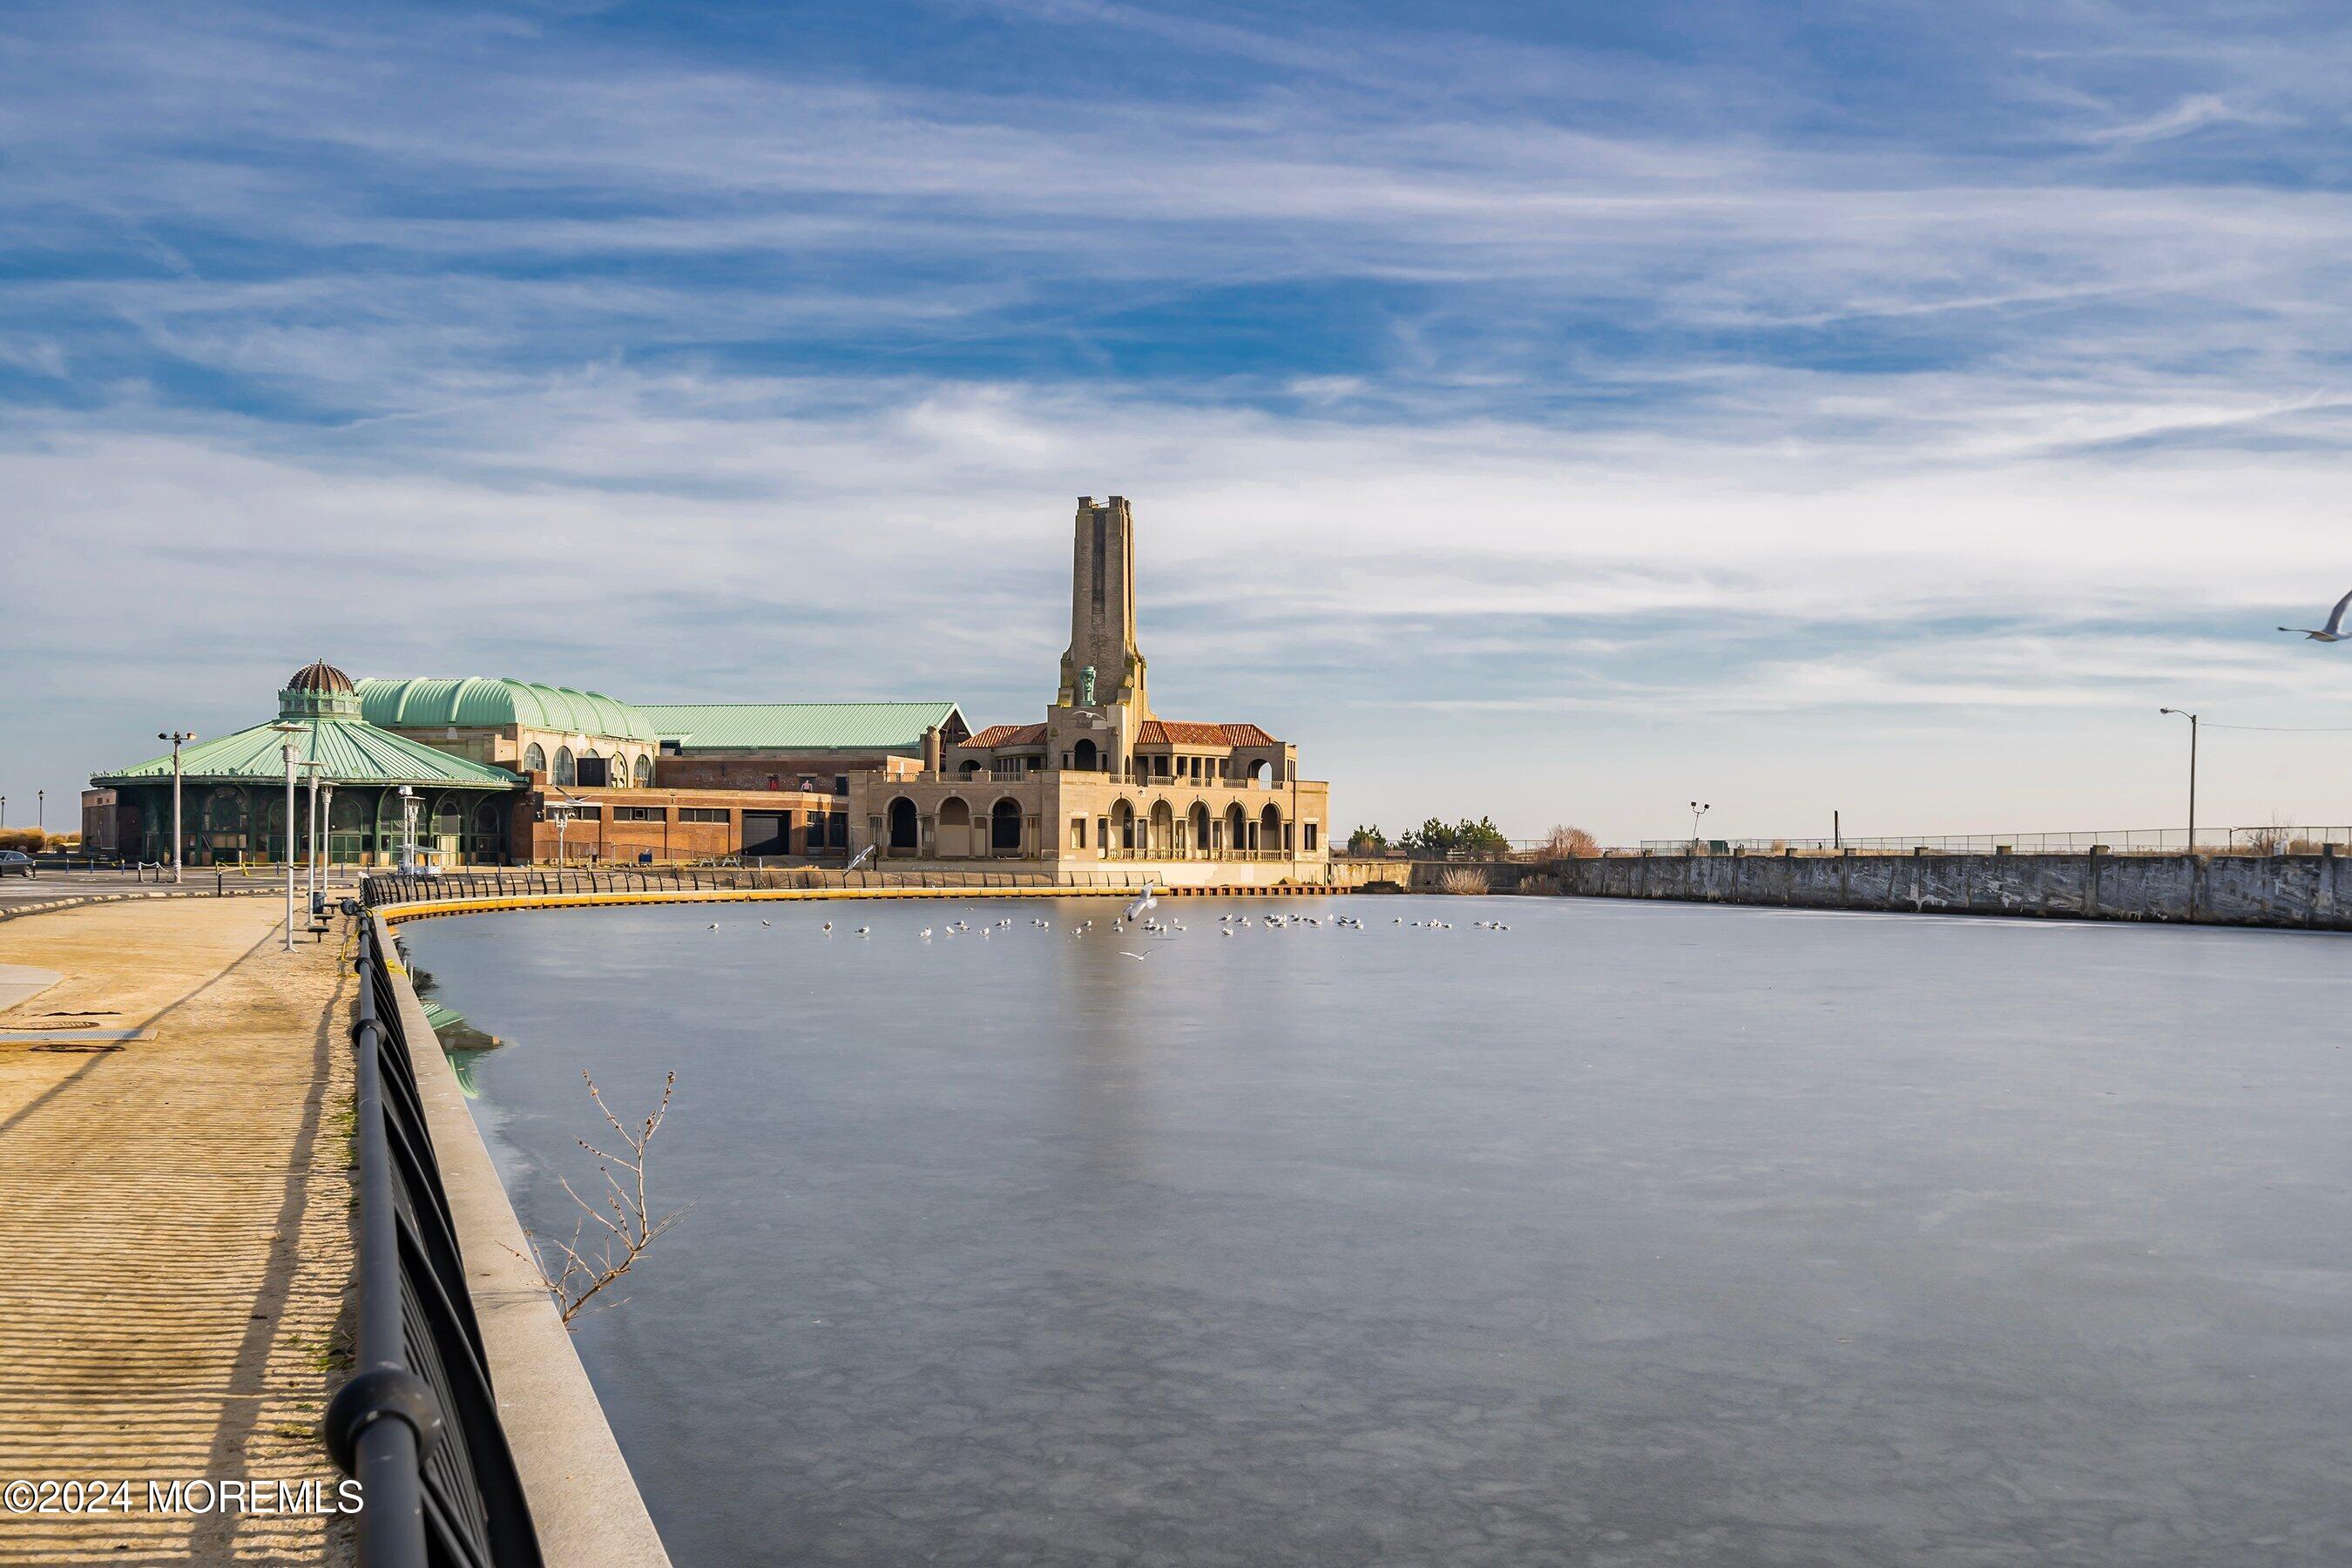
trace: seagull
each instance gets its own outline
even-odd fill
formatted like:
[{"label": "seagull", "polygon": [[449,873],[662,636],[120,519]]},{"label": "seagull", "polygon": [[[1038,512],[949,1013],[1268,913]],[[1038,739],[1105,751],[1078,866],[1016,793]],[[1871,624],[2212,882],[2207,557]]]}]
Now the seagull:
[{"label": "seagull", "polygon": [[1148,957],[1148,953],[1124,950],[1120,950],[1123,955],[1140,961]]},{"label": "seagull", "polygon": [[921,939],[927,941],[931,939],[933,935],[933,931],[931,928],[924,928],[920,933]]},{"label": "seagull", "polygon": [[1130,922],[1135,921],[1139,915],[1155,907],[1157,902],[1156,896],[1151,883],[1147,879],[1144,884],[1140,897],[1127,909],[1124,918]]},{"label": "seagull", "polygon": [[868,935],[871,928],[865,926],[860,926],[855,933],[862,937]]},{"label": "seagull", "polygon": [[833,922],[827,921],[823,923],[822,929],[825,933],[830,934],[833,929]]},{"label": "seagull", "polygon": [[2284,632],[2301,632],[2307,639],[2329,643],[2352,639],[2347,637],[2344,626],[2347,607],[2352,605],[2352,593],[2347,593],[2343,598],[2336,602],[2324,627],[2318,629],[2281,626],[2276,629]]},{"label": "seagull", "polygon": [[771,928],[772,921],[763,919],[760,923],[762,928]]},{"label": "seagull", "polygon": [[711,922],[707,929],[713,931],[719,929],[717,922]]}]

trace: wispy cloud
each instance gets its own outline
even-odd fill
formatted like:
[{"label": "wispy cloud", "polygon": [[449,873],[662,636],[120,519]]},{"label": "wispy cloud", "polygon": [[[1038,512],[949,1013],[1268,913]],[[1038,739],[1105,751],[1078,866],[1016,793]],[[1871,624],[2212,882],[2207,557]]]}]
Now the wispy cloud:
[{"label": "wispy cloud", "polygon": [[1517,739],[1549,764],[1501,779],[1433,777],[1416,757],[1515,713],[1642,726],[1769,723],[1768,749],[1904,714],[1964,727],[2113,723],[2187,686],[2271,711],[2325,699],[2331,676],[2261,628],[2346,565],[2340,548],[2351,199],[2323,151],[2342,127],[2326,66],[2352,57],[2326,13],[2252,26],[2021,6],[1962,35],[1900,17],[1825,49],[1760,5],[1702,6],[1668,33],[1419,26],[1076,2],[909,12],[880,54],[862,28],[768,15],[38,6],[0,21],[1,472],[33,571],[108,591],[30,604],[4,626],[9,762],[62,788],[154,724],[121,719],[121,690],[247,713],[287,663],[325,648],[370,669],[501,667],[656,696],[932,692],[1017,717],[1055,647],[1064,512],[1075,491],[1136,495],[1147,527],[1146,625],[1163,698],[1293,728],[1372,810],[1499,808],[1539,826],[1571,760],[1591,799],[1637,831],[1649,762],[1545,731]]}]

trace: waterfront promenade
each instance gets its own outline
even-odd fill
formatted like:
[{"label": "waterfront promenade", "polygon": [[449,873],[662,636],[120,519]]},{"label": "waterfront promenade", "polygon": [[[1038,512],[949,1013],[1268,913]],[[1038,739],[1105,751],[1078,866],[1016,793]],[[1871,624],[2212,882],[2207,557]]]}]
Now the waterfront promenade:
[{"label": "waterfront promenade", "polygon": [[[149,1513],[145,1483],[200,1478],[318,1482],[330,1498],[339,1476],[317,1437],[318,1416],[346,1364],[351,1249],[349,977],[332,939],[284,953],[278,900],[197,898],[99,904],[0,921],[0,1479],[130,1480],[132,1510],[89,1518],[0,1515],[0,1565],[73,1562],[338,1563],[352,1560],[347,1529],[316,1517]],[[110,1030],[149,1034],[128,1040],[75,1039]],[[55,1027],[64,1041],[26,1041],[24,1032]]]}]

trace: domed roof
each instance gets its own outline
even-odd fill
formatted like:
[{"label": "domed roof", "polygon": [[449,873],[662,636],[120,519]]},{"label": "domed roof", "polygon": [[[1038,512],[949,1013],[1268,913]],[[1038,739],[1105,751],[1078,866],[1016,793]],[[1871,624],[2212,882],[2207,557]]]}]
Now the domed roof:
[{"label": "domed roof", "polygon": [[333,694],[350,694],[355,691],[354,684],[345,673],[320,658],[296,671],[287,682],[283,689]]},{"label": "domed roof", "polygon": [[386,679],[371,678],[358,684],[362,710],[369,722],[390,730],[436,729],[446,727],[520,728],[650,742],[657,739],[651,722],[637,709],[601,693],[503,679],[471,678]]}]

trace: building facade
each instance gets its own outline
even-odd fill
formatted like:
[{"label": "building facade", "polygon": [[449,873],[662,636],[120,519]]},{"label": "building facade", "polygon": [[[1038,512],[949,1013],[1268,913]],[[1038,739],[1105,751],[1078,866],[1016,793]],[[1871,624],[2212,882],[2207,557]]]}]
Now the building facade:
[{"label": "building facade", "polygon": [[849,799],[854,848],[872,847],[884,860],[1016,859],[1073,868],[1149,862],[1153,874],[1172,881],[1320,878],[1329,856],[1328,784],[1300,777],[1297,749],[1253,723],[1165,721],[1150,708],[1148,665],[1136,641],[1135,523],[1129,501],[1115,496],[1103,504],[1081,497],[1074,528],[1069,643],[1062,658],[1054,699],[1039,723],[992,726],[960,740],[936,731],[926,735],[921,767],[911,774],[852,774]]}]

